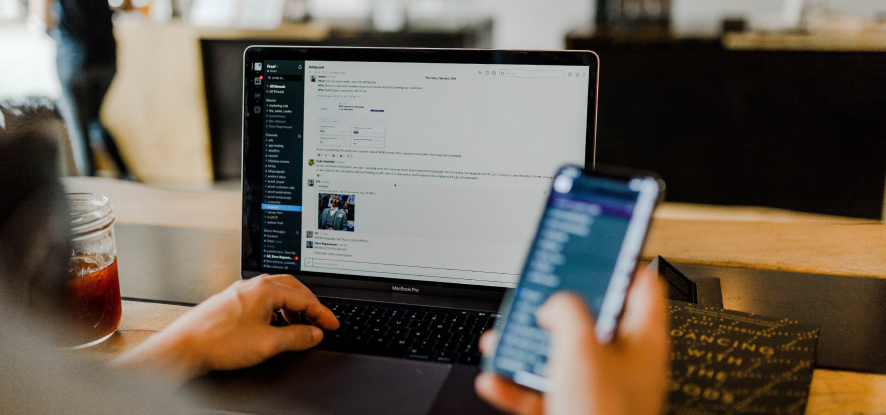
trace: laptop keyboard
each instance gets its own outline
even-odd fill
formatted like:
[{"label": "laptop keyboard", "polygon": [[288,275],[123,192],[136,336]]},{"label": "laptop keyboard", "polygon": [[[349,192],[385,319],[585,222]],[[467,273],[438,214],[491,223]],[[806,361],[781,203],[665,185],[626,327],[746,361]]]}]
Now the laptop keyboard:
[{"label": "laptop keyboard", "polygon": [[495,325],[499,315],[494,313],[376,303],[347,300],[321,298],[321,302],[335,314],[341,324],[340,329],[333,331],[325,331],[323,340],[317,348],[323,350],[337,351],[467,365],[478,365],[480,360],[478,341],[481,334]]}]

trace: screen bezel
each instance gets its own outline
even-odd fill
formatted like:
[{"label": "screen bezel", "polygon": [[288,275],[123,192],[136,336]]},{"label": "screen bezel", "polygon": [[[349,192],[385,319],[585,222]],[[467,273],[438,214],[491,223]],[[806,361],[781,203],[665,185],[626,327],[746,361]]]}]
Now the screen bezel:
[{"label": "screen bezel", "polygon": [[[251,236],[260,223],[260,215],[249,208],[250,201],[261,197],[261,146],[251,145],[248,129],[248,116],[247,99],[249,70],[254,62],[272,60],[321,61],[395,62],[472,64],[588,66],[593,77],[589,83],[585,159],[585,166],[593,167],[595,162],[597,111],[597,95],[599,80],[599,57],[592,51],[540,51],[473,49],[408,49],[332,47],[269,46],[249,46],[244,52],[242,82],[242,155],[241,166],[243,195],[241,233],[241,278],[249,278],[266,273],[294,273],[290,270],[276,269],[259,270],[246,266],[253,261],[257,261],[259,238]],[[296,271],[298,278],[309,287],[330,287],[390,292],[394,285],[400,286],[407,285],[417,290],[408,294],[484,299],[499,301],[506,288],[456,283],[431,282],[377,277],[369,277],[346,274]]]}]

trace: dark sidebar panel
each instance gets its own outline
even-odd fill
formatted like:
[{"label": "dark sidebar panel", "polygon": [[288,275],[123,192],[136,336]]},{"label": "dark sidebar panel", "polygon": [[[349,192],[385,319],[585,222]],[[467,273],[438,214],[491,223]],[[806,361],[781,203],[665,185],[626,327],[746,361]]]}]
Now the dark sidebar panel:
[{"label": "dark sidebar panel", "polygon": [[[256,87],[251,96],[256,102],[246,108],[254,114],[261,113],[260,122],[249,127],[251,131],[259,130],[262,141],[261,219],[260,268],[264,271],[281,270],[297,272],[300,268],[301,244],[302,186],[306,180],[302,177],[304,108],[304,61],[265,61],[252,81]],[[254,63],[253,70],[259,67]]]}]

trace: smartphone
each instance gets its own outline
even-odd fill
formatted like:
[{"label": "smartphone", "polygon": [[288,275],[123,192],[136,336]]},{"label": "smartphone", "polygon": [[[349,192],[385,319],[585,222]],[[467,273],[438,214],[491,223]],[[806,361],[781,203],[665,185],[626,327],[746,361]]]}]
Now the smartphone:
[{"label": "smartphone", "polygon": [[535,313],[551,294],[560,290],[568,290],[582,295],[596,318],[596,337],[602,342],[610,342],[615,335],[631,281],[647,232],[653,211],[663,193],[664,183],[653,173],[601,166],[591,172],[575,166],[564,166],[556,174],[538,229],[516,288],[509,291],[502,304],[499,342],[493,355],[484,356],[483,368],[511,379],[518,384],[544,392],[550,385],[545,375],[550,335],[536,325]]}]

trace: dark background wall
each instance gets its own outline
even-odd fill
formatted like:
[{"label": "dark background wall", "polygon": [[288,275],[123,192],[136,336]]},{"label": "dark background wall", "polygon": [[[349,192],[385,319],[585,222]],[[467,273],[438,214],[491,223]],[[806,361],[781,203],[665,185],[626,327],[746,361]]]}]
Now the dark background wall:
[{"label": "dark background wall", "polygon": [[597,162],[633,166],[659,172],[667,183],[667,201],[738,205],[756,205],[866,218],[881,218],[886,182],[886,52],[856,52],[729,51],[717,41],[670,40],[630,41],[573,36],[568,39],[569,49],[591,49],[599,54],[601,63],[597,151]]}]

